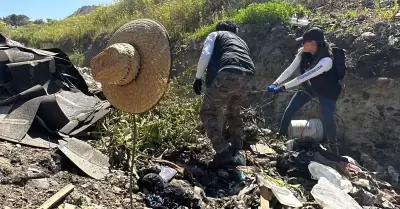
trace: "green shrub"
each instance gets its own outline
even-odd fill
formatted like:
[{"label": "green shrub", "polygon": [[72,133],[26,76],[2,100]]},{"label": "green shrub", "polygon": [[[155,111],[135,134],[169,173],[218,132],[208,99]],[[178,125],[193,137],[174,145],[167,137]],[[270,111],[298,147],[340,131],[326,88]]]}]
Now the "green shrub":
[{"label": "green shrub", "polygon": [[[138,128],[138,140],[137,149],[142,153],[150,154],[155,150],[159,151],[174,147],[177,148],[186,147],[195,142],[200,133],[196,126],[199,122],[199,117],[198,113],[201,102],[201,97],[193,97],[191,84],[193,76],[191,71],[187,71],[171,80],[165,95],[160,103],[153,110],[136,116],[136,120]],[[109,140],[113,137],[116,144],[130,144],[132,140],[133,118],[131,115],[117,111],[108,115],[100,131],[104,129],[110,132],[103,135],[103,139]]]},{"label": "green shrub", "polygon": [[2,21],[0,21],[0,33],[2,33],[6,35],[8,35],[10,28],[8,24]]},{"label": "green shrub", "polygon": [[243,24],[250,23],[248,24],[267,22],[271,23],[282,22],[288,22],[289,19],[294,16],[302,16],[310,13],[309,11],[300,5],[293,5],[285,2],[275,1],[271,1],[264,3],[253,3],[249,5],[245,8],[239,10],[230,17],[224,16],[222,18],[214,20],[214,24],[204,26],[198,29],[192,34],[189,35],[189,38],[203,38],[215,29],[216,22],[218,21],[230,19],[234,21],[239,24]]},{"label": "green shrub", "polygon": [[239,10],[238,14],[232,19],[241,24],[246,23],[252,23],[269,22],[273,23],[280,22],[286,22],[292,17],[296,15],[303,15],[306,13],[308,13],[306,9],[300,5],[294,6],[291,4],[284,2],[275,1],[271,1],[266,3],[256,3],[250,4],[247,8]]},{"label": "green shrub", "polygon": [[70,56],[69,57],[72,62],[75,66],[82,66],[84,62],[85,58],[85,56],[84,52],[83,52],[79,49],[74,49],[72,53],[68,55]]}]

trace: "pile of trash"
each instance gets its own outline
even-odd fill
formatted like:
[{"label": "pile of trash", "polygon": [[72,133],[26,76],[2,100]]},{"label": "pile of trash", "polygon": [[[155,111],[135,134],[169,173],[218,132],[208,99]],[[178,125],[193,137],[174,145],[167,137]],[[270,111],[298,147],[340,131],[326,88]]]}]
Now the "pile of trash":
[{"label": "pile of trash", "polygon": [[206,143],[193,150],[177,151],[164,155],[163,159],[152,159],[146,167],[139,170],[138,191],[150,208],[260,208],[264,209],[275,208],[323,208],[328,209],[396,208],[400,208],[400,197],[392,186],[387,182],[378,179],[373,173],[366,170],[352,158],[347,156],[340,156],[328,151],[314,140],[308,139],[297,140],[290,140],[289,147],[282,141],[271,140],[259,141],[249,145],[250,149],[247,153],[248,161],[246,166],[239,166],[226,169],[212,170],[206,166],[208,160],[205,151],[210,149]]}]

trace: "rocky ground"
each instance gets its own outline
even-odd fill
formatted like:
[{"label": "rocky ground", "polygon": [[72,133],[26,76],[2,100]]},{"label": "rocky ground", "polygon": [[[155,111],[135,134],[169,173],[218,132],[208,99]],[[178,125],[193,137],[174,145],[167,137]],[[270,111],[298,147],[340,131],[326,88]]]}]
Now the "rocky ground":
[{"label": "rocky ground", "polygon": [[[70,183],[75,186],[74,190],[61,202],[59,208],[67,208],[65,203],[81,208],[130,208],[129,183],[129,173],[119,170],[113,170],[102,180],[95,180],[85,175],[58,150],[49,150],[37,149],[4,142],[0,142],[0,201],[3,208],[37,208],[59,190]],[[134,178],[134,208],[258,208],[260,204],[260,191],[257,186],[242,195],[238,195],[241,190],[251,187],[252,181],[239,181],[236,169],[230,168],[211,170],[206,165],[213,155],[208,139],[200,139],[195,147],[179,150],[168,150],[160,157],[137,162],[137,173],[140,179]],[[288,188],[304,204],[304,208],[320,208],[309,192],[318,181],[310,179],[309,174],[303,175],[292,171],[288,172],[282,170],[282,160],[287,152],[283,142],[269,139],[264,130],[258,130],[254,126],[247,128],[247,149],[248,159],[247,166],[240,168],[248,178],[253,178],[256,173],[271,177],[275,182]],[[356,186],[358,190],[351,194],[363,208],[400,208],[395,204],[400,204],[400,197],[389,183],[371,180],[370,176],[370,185]],[[160,166],[167,166],[178,171],[175,177],[168,183],[163,183],[158,176]],[[275,200],[275,208],[285,208]],[[369,178],[360,174],[359,178]],[[257,132],[258,137],[253,138]]]}]

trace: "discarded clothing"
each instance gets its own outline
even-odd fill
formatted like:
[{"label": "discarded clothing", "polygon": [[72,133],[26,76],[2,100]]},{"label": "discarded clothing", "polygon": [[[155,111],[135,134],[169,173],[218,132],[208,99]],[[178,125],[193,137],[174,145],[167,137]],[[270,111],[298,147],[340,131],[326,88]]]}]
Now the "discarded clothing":
[{"label": "discarded clothing", "polygon": [[333,168],[341,174],[351,179],[351,176],[347,166],[349,162],[347,158],[339,156],[334,153],[325,150],[321,148],[318,142],[311,139],[306,139],[304,140],[295,140],[295,143],[293,145],[293,151],[279,157],[277,162],[277,167],[280,173],[288,173],[288,176],[295,177],[300,176],[307,179],[311,179],[310,172],[309,174],[308,166],[311,161],[314,161],[327,166]]}]

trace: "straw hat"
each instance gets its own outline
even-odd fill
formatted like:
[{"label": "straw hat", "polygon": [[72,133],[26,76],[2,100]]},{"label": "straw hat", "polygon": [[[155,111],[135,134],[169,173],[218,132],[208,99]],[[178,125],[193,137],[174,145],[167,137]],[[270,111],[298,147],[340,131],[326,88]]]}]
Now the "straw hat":
[{"label": "straw hat", "polygon": [[147,19],[138,19],[125,24],[114,33],[105,49],[91,60],[91,69],[95,80],[101,83],[103,92],[110,103],[115,107],[123,111],[130,113],[141,113],[153,108],[160,100],[163,96],[168,83],[172,65],[171,58],[171,50],[168,33],[164,27],[159,23],[153,20]]}]

